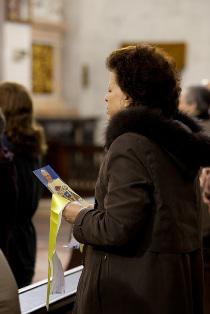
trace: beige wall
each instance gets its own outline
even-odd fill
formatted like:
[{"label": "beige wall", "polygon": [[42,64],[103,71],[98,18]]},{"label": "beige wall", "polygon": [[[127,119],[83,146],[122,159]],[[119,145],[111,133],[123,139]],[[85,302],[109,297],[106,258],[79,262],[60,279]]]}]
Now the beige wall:
[{"label": "beige wall", "polygon": [[[194,0],[150,0],[146,1],[142,0],[130,0],[65,0],[66,27],[67,27],[64,50],[64,55],[65,65],[63,69],[64,75],[64,95],[67,104],[73,104],[79,106],[81,112],[86,115],[93,113],[104,116],[105,112],[104,101],[104,96],[107,84],[106,80],[107,76],[104,64],[104,61],[108,53],[120,45],[123,41],[184,41],[187,45],[187,59],[186,66],[183,72],[183,85],[198,83],[205,77],[210,77],[210,42],[208,39],[208,31],[210,27],[210,21],[209,17],[210,7],[210,0],[204,0],[200,1]],[[81,70],[83,65],[89,66],[89,86],[85,88],[82,87],[81,80]]]},{"label": "beige wall", "polygon": [[[62,54],[62,70],[59,76],[59,94],[65,105],[78,108],[82,115],[94,115],[102,117],[102,121],[105,121],[105,111],[104,96],[106,92],[108,74],[105,68],[105,59],[112,50],[120,46],[122,42],[130,41],[173,42],[185,42],[187,46],[187,60],[182,81],[183,86],[199,83],[204,78],[210,78],[210,42],[207,37],[210,26],[209,14],[210,10],[210,0],[199,1],[195,0],[130,0],[64,0],[65,10],[64,26],[66,30],[61,34],[61,42],[64,35],[63,45],[61,44]],[[1,7],[4,0],[0,0],[0,45],[5,48],[3,53],[0,49],[0,79],[14,79],[30,88],[30,79],[31,67],[28,55],[20,62],[8,64],[8,53],[5,47],[11,44],[24,46],[25,50],[30,49],[31,39],[27,25],[17,24],[2,26],[3,11]],[[87,86],[82,85],[82,68],[88,77]],[[101,122],[98,136],[99,142],[103,131],[105,122]],[[6,36],[2,38],[4,31]],[[21,76],[17,78],[15,73]],[[17,66],[22,68],[16,70]]]},{"label": "beige wall", "polygon": [[31,27],[28,25],[23,23],[19,23],[5,22],[3,26],[3,42],[2,63],[3,61],[2,70],[2,79],[6,81],[15,81],[26,86],[30,91],[31,87],[31,41],[32,43],[31,34]]}]

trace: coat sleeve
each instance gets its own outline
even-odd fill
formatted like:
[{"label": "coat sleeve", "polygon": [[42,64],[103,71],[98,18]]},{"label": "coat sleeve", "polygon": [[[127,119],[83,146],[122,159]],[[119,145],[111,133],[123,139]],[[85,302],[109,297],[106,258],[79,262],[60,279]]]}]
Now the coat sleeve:
[{"label": "coat sleeve", "polygon": [[133,146],[131,139],[128,144],[124,143],[123,138],[119,138],[111,146],[108,158],[107,169],[107,180],[108,184],[107,193],[104,200],[104,207],[105,211],[98,209],[92,210],[84,209],[77,217],[74,227],[74,237],[80,242],[86,244],[102,246],[122,246],[127,244],[134,239],[141,230],[150,212],[152,205],[152,192],[153,186],[149,175],[146,168],[136,152],[136,141]]}]

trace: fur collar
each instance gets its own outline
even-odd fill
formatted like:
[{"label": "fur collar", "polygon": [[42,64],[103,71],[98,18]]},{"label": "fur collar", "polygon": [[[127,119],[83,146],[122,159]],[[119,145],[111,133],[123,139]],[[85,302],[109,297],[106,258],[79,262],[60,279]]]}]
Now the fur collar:
[{"label": "fur collar", "polygon": [[201,128],[195,120],[179,112],[177,114],[175,118],[171,119],[166,118],[157,110],[151,110],[142,106],[140,107],[131,107],[116,114],[111,120],[107,128],[106,135],[106,148],[108,149],[114,140],[123,133],[132,132],[140,134],[150,139],[159,145],[165,150],[180,164],[190,171],[195,170],[197,171],[201,166],[203,167],[210,166],[210,137],[204,135]]}]

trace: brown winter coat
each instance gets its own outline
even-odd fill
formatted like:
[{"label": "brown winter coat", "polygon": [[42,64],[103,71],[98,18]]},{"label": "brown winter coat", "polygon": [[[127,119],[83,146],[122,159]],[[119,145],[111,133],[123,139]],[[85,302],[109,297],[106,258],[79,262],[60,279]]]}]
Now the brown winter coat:
[{"label": "brown winter coat", "polygon": [[95,192],[96,202],[94,211],[89,209],[81,211],[76,220],[74,228],[74,234],[77,240],[86,244],[86,255],[84,267],[78,287],[76,304],[74,313],[81,314],[203,314],[203,271],[201,251],[201,217],[198,172],[201,165],[210,164],[209,160],[204,153],[208,152],[210,157],[210,139],[199,133],[200,129],[191,119],[178,113],[176,121],[163,118],[158,112],[152,112],[144,108],[130,108],[115,115],[108,127],[106,142],[108,150],[100,170]]}]

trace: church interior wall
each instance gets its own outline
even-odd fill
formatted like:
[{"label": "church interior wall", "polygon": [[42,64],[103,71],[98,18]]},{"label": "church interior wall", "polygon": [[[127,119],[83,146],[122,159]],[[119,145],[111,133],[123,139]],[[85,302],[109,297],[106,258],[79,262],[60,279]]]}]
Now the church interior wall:
[{"label": "church interior wall", "polygon": [[[209,60],[210,50],[210,43],[207,39],[207,34],[210,24],[209,16],[210,6],[210,2],[207,0],[200,2],[193,0],[179,0],[175,1],[161,0],[151,0],[147,1],[139,0],[126,1],[118,0],[112,1],[108,0],[73,0],[71,1],[65,0],[65,18],[67,30],[67,34],[64,47],[65,62],[64,71],[64,95],[67,103],[79,106],[80,112],[85,115],[94,113],[100,116],[104,116],[105,112],[104,96],[107,88],[107,72],[105,68],[105,59],[112,50],[118,48],[122,42],[136,41],[141,42],[184,42],[186,45],[186,63],[182,72],[182,86],[186,86],[200,83],[203,78],[210,77],[210,64]],[[88,84],[84,88],[82,85],[82,69],[84,65],[88,68]]]},{"label": "church interior wall", "polygon": [[[108,73],[105,66],[105,59],[112,50],[120,47],[123,42],[161,42],[170,43],[183,42],[186,46],[186,62],[181,74],[183,86],[200,83],[202,79],[210,77],[210,64],[209,60],[210,50],[210,43],[207,38],[207,32],[210,26],[209,14],[210,8],[210,2],[206,0],[199,2],[195,0],[150,0],[146,2],[142,0],[134,0],[130,1],[124,0],[63,0],[64,8],[63,30],[58,34],[60,49],[60,69],[56,69],[56,95],[52,95],[55,105],[59,103],[70,108],[76,108],[81,116],[96,116],[100,118],[97,140],[101,142],[105,123],[106,107],[104,99],[107,88]],[[3,22],[3,10],[0,10],[0,42],[3,48],[0,52],[0,79],[14,79],[31,89],[31,38],[36,32],[30,30],[30,25],[24,24]],[[25,56],[20,62],[16,63],[14,49],[25,51]],[[44,105],[47,100],[51,101],[50,97],[40,97],[34,94],[34,99]],[[13,49],[13,55],[10,60],[15,62],[9,64],[8,58],[10,53],[9,47]],[[4,2],[1,0],[0,5]]]}]

